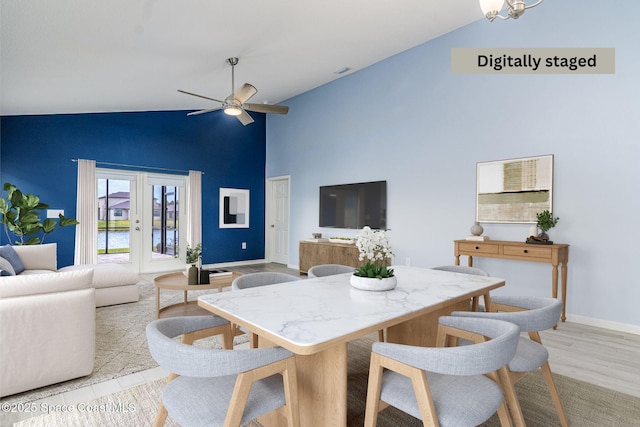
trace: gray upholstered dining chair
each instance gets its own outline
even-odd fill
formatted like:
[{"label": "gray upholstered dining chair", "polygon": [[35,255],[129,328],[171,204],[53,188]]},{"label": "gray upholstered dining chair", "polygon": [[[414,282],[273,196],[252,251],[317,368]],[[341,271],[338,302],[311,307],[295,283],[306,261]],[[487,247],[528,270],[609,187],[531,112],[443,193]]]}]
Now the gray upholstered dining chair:
[{"label": "gray upholstered dining chair", "polygon": [[[258,272],[252,273],[244,274],[234,279],[231,285],[232,291],[282,283],[301,280],[301,278],[289,274],[278,272]],[[258,348],[258,336],[240,327],[234,328],[234,333],[241,335],[245,333],[249,333],[251,348]]]},{"label": "gray upholstered dining chair", "polygon": [[167,414],[181,426],[236,426],[277,409],[286,418],[290,427],[299,425],[296,370],[293,353],[280,347],[239,350],[223,350],[198,347],[175,341],[175,337],[210,328],[214,325],[230,327],[227,321],[216,316],[187,316],[155,320],[147,325],[146,331],[150,353],[158,364],[173,373],[162,394],[161,410],[165,410],[162,417],[160,411],[154,423],[156,427],[163,426]]},{"label": "gray upholstered dining chair", "polygon": [[[479,268],[466,266],[456,265],[446,265],[442,266],[434,267],[431,269],[437,270],[453,272],[474,275],[488,277],[489,275],[487,272]],[[478,311],[480,307],[479,302],[479,297],[472,297],[471,311]],[[485,300],[485,304],[489,298],[488,294],[483,297]],[[485,309],[482,307],[481,311]]]},{"label": "gray upholstered dining chair", "polygon": [[241,275],[232,281],[232,290],[236,290],[262,286],[288,282],[292,281],[301,280],[301,278],[289,274],[278,272],[258,272],[254,273],[250,273]]},{"label": "gray upholstered dining chair", "polygon": [[307,273],[308,274],[308,278],[312,278],[328,276],[347,273],[353,273],[355,269],[354,267],[338,264],[320,264],[322,265],[317,265],[310,268]]},{"label": "gray upholstered dining chair", "polygon": [[[519,335],[519,328],[512,323],[490,319],[473,319],[458,317],[444,316],[439,318],[437,348],[385,343],[374,343],[372,350],[364,427],[375,427],[378,412],[390,405],[423,421],[424,425],[461,427],[479,425],[497,412],[502,426],[510,426],[511,422],[500,384],[501,378],[506,375],[506,365],[515,354]],[[462,346],[455,346],[457,338],[471,339],[477,344]]]},{"label": "gray upholstered dining chair", "polygon": [[554,298],[519,296],[491,296],[491,312],[453,312],[452,316],[503,320],[517,324],[522,332],[528,332],[529,338],[521,336],[515,357],[508,363],[509,379],[504,385],[506,397],[516,426],[524,426],[525,422],[514,388],[516,381],[529,372],[540,368],[548,388],[561,425],[567,427],[568,422],[548,361],[549,352],[542,344],[539,332],[545,330],[553,328],[559,321],[562,308],[562,302]]},{"label": "gray upholstered dining chair", "polygon": [[444,271],[456,272],[460,273],[467,274],[482,276],[489,276],[489,274],[483,270],[478,268],[474,267],[455,265],[446,265],[442,266],[434,267],[432,269]]}]

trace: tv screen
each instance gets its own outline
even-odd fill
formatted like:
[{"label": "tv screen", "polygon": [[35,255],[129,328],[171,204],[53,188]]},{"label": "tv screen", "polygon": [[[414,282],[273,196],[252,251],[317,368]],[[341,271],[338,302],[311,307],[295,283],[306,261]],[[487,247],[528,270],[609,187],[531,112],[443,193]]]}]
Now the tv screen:
[{"label": "tv screen", "polygon": [[371,182],[326,186],[320,186],[319,221],[319,227],[328,227],[352,229],[359,229],[365,226],[369,226],[374,229],[386,229],[387,204],[386,199],[386,181]]}]

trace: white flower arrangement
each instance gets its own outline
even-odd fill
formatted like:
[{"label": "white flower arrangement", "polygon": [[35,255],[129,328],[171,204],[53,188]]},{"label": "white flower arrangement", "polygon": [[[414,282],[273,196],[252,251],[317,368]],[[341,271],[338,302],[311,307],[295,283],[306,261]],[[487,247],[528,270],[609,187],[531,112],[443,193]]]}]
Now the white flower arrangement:
[{"label": "white flower arrangement", "polygon": [[364,266],[357,268],[353,275],[364,277],[376,278],[380,279],[394,276],[393,269],[386,268],[387,260],[391,259],[393,254],[390,243],[390,239],[388,234],[388,230],[372,230],[369,226],[365,226],[360,232],[357,238],[356,245],[359,250],[359,260],[362,261],[366,260],[368,262]]}]

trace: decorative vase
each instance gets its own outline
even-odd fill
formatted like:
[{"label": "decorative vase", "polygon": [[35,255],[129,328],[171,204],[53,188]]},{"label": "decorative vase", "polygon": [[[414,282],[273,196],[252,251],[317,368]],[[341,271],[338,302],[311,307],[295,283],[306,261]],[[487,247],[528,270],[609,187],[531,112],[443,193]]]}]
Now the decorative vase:
[{"label": "decorative vase", "polygon": [[188,284],[189,286],[198,284],[198,269],[195,265],[191,265],[191,266],[188,271]]},{"label": "decorative vase", "polygon": [[483,231],[484,231],[483,227],[478,223],[480,222],[475,222],[473,226],[472,226],[470,230],[473,236],[478,236],[482,235]]},{"label": "decorative vase", "polygon": [[375,278],[362,277],[354,275],[350,276],[350,283],[353,287],[361,290],[372,291],[383,291],[390,290],[396,287],[397,283],[397,280],[395,276],[390,277],[381,279]]},{"label": "decorative vase", "polygon": [[529,236],[537,236],[538,234],[538,230],[537,226],[531,226],[529,230]]}]

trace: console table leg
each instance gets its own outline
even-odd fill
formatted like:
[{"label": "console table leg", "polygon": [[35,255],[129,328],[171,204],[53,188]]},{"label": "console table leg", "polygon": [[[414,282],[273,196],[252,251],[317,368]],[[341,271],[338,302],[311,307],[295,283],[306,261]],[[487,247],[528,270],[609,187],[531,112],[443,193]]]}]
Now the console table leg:
[{"label": "console table leg", "polygon": [[567,261],[562,263],[561,271],[562,276],[561,280],[562,290],[562,312],[561,319],[564,323],[566,319],[566,306],[567,284],[567,276],[568,274]]},{"label": "console table leg", "polygon": [[[552,297],[557,299],[558,297],[558,264],[552,264]],[[564,311],[564,303],[565,305],[564,298],[563,298],[562,302],[563,306],[563,313]],[[557,325],[555,325],[553,329],[557,329]]]}]

